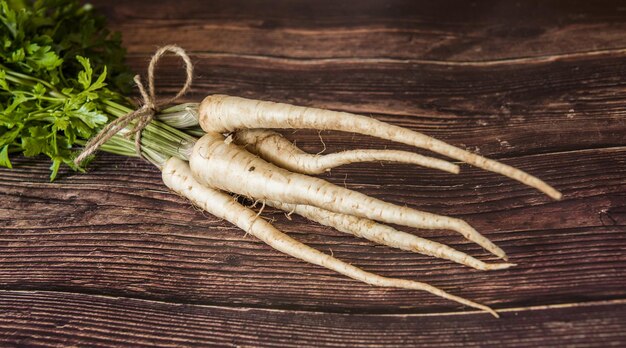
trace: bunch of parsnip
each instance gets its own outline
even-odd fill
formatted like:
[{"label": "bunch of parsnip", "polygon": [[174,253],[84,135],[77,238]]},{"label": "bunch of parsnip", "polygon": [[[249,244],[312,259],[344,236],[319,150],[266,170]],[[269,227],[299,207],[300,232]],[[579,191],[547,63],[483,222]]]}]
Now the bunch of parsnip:
[{"label": "bunch of parsnip", "polygon": [[[455,231],[502,259],[508,259],[502,250],[462,220],[391,204],[333,184],[307,174],[318,174],[340,165],[368,161],[388,161],[425,166],[453,173],[459,173],[459,166],[453,163],[404,151],[388,150],[356,150],[324,155],[307,154],[272,129],[311,129],[353,132],[422,148],[511,178],[541,191],[555,199],[561,199],[560,193],[539,179],[513,167],[476,155],[423,134],[358,115],[222,95],[210,95],[199,104],[183,104],[156,111],[155,119],[137,129],[140,119],[132,119],[115,130],[116,134],[101,145],[100,150],[130,156],[140,155],[161,169],[164,183],[171,189],[213,215],[225,219],[280,251],[299,259],[325,267],[352,278],[377,286],[421,290],[498,315],[491,308],[448,293],[425,283],[384,277],[368,272],[304,245],[276,229],[256,212],[234,199],[233,194],[251,199],[380,244],[446,259],[481,270],[496,270],[511,267],[511,263],[486,263],[448,246],[397,230],[384,224],[397,224],[419,229],[443,229]],[[79,171],[85,163],[76,160],[75,146],[84,144],[108,124],[131,113],[133,108],[123,89],[131,80],[122,63],[123,51],[117,39],[109,34],[100,18],[93,15],[90,6],[79,6],[75,0],[40,1],[35,3],[3,0],[0,4],[1,37],[5,44],[0,46],[0,164],[11,167],[10,155],[17,153],[32,156],[43,153],[52,159],[52,180],[63,163]],[[180,48],[166,47],[163,51]],[[154,87],[150,79],[152,95]]]}]

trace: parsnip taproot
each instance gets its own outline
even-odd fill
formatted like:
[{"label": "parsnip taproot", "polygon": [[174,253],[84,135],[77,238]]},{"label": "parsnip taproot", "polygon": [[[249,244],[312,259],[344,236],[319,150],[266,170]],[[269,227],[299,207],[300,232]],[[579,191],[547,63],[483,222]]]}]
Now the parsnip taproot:
[{"label": "parsnip taproot", "polygon": [[426,149],[470,164],[483,169],[504,175],[541,191],[554,199],[561,199],[562,194],[551,186],[539,179],[511,166],[478,155],[461,149],[421,133],[379,121],[373,118],[342,112],[263,101],[223,95],[210,95],[203,100],[199,107],[199,123],[206,132],[226,133],[244,129],[267,128],[287,128],[294,129],[303,128],[342,131],[368,135]]},{"label": "parsnip taproot", "polygon": [[292,172],[269,163],[231,142],[226,142],[224,136],[218,133],[207,133],[196,142],[189,162],[195,178],[204,184],[251,198],[255,200],[268,200],[286,203],[311,205],[335,212],[367,218],[372,220],[418,228],[433,229],[447,229],[459,232],[467,239],[476,243],[500,258],[506,259],[505,252],[462,220],[420,211],[388,203],[348,189],[334,185],[322,179]]},{"label": "parsnip taproot", "polygon": [[486,263],[467,254],[459,251],[444,244],[439,243],[397,230],[389,226],[381,224],[371,220],[350,215],[337,213],[316,207],[307,205],[291,204],[274,201],[266,201],[267,205],[277,208],[289,213],[294,213],[326,226],[333,227],[339,231],[367,239],[376,243],[408,251],[416,252],[426,255],[448,260],[480,270],[502,270],[516,265],[511,263]]},{"label": "parsnip taproot", "polygon": [[225,219],[279,251],[304,261],[327,268],[354,279],[376,286],[426,291],[437,296],[488,312],[498,318],[497,313],[489,307],[446,292],[440,289],[425,283],[401,279],[388,278],[368,272],[328,255],[297,241],[278,230],[252,210],[240,204],[229,195],[217,189],[196,181],[187,163],[177,158],[170,158],[163,166],[162,175],[163,181],[169,188],[188,199],[197,206],[219,218]]},{"label": "parsnip taproot", "polygon": [[249,151],[260,156],[267,161],[290,171],[305,174],[320,174],[342,165],[361,162],[385,161],[418,165],[457,174],[459,173],[459,166],[443,160],[425,156],[410,152],[395,150],[378,150],[368,149],[350,150],[322,155],[310,154],[303,151],[279,133],[264,129],[239,130],[234,134],[233,141],[237,144],[243,146]]}]

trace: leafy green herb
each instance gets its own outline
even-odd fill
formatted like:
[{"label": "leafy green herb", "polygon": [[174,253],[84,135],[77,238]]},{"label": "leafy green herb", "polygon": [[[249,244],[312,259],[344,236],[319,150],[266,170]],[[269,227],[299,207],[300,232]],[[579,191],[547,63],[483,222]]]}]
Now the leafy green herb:
[{"label": "leafy green herb", "polygon": [[22,0],[0,0],[0,165],[11,168],[9,154],[20,152],[27,156],[46,155],[52,160],[50,180],[55,178],[62,163],[77,171],[81,169],[71,162],[74,156],[73,147],[94,135],[111,117],[111,108],[121,109],[131,104],[122,96],[132,84],[131,75],[123,63],[125,52],[121,45],[119,35],[110,33],[105,27],[105,19],[94,14],[90,5],[81,6],[77,0],[39,0],[34,2]]}]

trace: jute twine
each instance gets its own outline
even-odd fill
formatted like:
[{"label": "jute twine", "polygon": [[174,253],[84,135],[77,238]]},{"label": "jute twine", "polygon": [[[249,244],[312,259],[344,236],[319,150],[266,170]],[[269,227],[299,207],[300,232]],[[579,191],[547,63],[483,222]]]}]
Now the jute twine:
[{"label": "jute twine", "polygon": [[[142,97],[142,103],[141,107],[134,111],[116,119],[108,124],[96,135],[89,140],[80,154],[74,161],[75,165],[80,165],[83,161],[118,132],[123,129],[136,120],[136,124],[129,134],[134,134],[135,149],[138,156],[142,158],[141,149],[141,135],[142,131],[152,120],[162,107],[171,104],[188,91],[191,85],[193,76],[193,66],[189,57],[183,49],[175,45],[168,45],[159,48],[152,57],[148,67],[148,91],[147,93],[139,75],[135,75],[134,80]],[[161,101],[157,101],[155,96],[154,77],[154,71],[157,63],[162,56],[167,52],[171,52],[179,56],[185,62],[186,76],[186,80],[184,85],[174,97]]]}]

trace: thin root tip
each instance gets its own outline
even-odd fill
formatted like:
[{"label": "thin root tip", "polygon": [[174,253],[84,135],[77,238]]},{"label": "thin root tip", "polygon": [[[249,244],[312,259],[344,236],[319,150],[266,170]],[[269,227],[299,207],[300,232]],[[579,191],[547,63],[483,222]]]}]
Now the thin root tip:
[{"label": "thin root tip", "polygon": [[485,305],[474,303],[474,307],[478,309],[480,309],[486,312],[487,312],[496,318],[500,318],[499,314],[493,309],[490,307]]},{"label": "thin root tip", "polygon": [[499,314],[494,310],[488,307],[487,311],[496,318],[500,318]]},{"label": "thin root tip", "polygon": [[500,270],[507,269],[511,267],[517,266],[517,264],[513,263],[499,263],[495,264],[490,264],[484,269],[487,270]]},{"label": "thin root tip", "polygon": [[460,167],[456,165],[454,165],[450,167],[448,171],[449,172],[453,174],[459,174],[460,172]]},{"label": "thin root tip", "polygon": [[547,186],[539,190],[543,191],[546,195],[547,195],[550,197],[555,200],[561,200],[563,196],[563,194],[559,191],[550,186],[545,185]]},{"label": "thin root tip", "polygon": [[509,259],[505,252],[501,249],[496,247],[496,249],[494,249],[493,254],[499,258],[505,261],[509,261],[507,260]]}]

